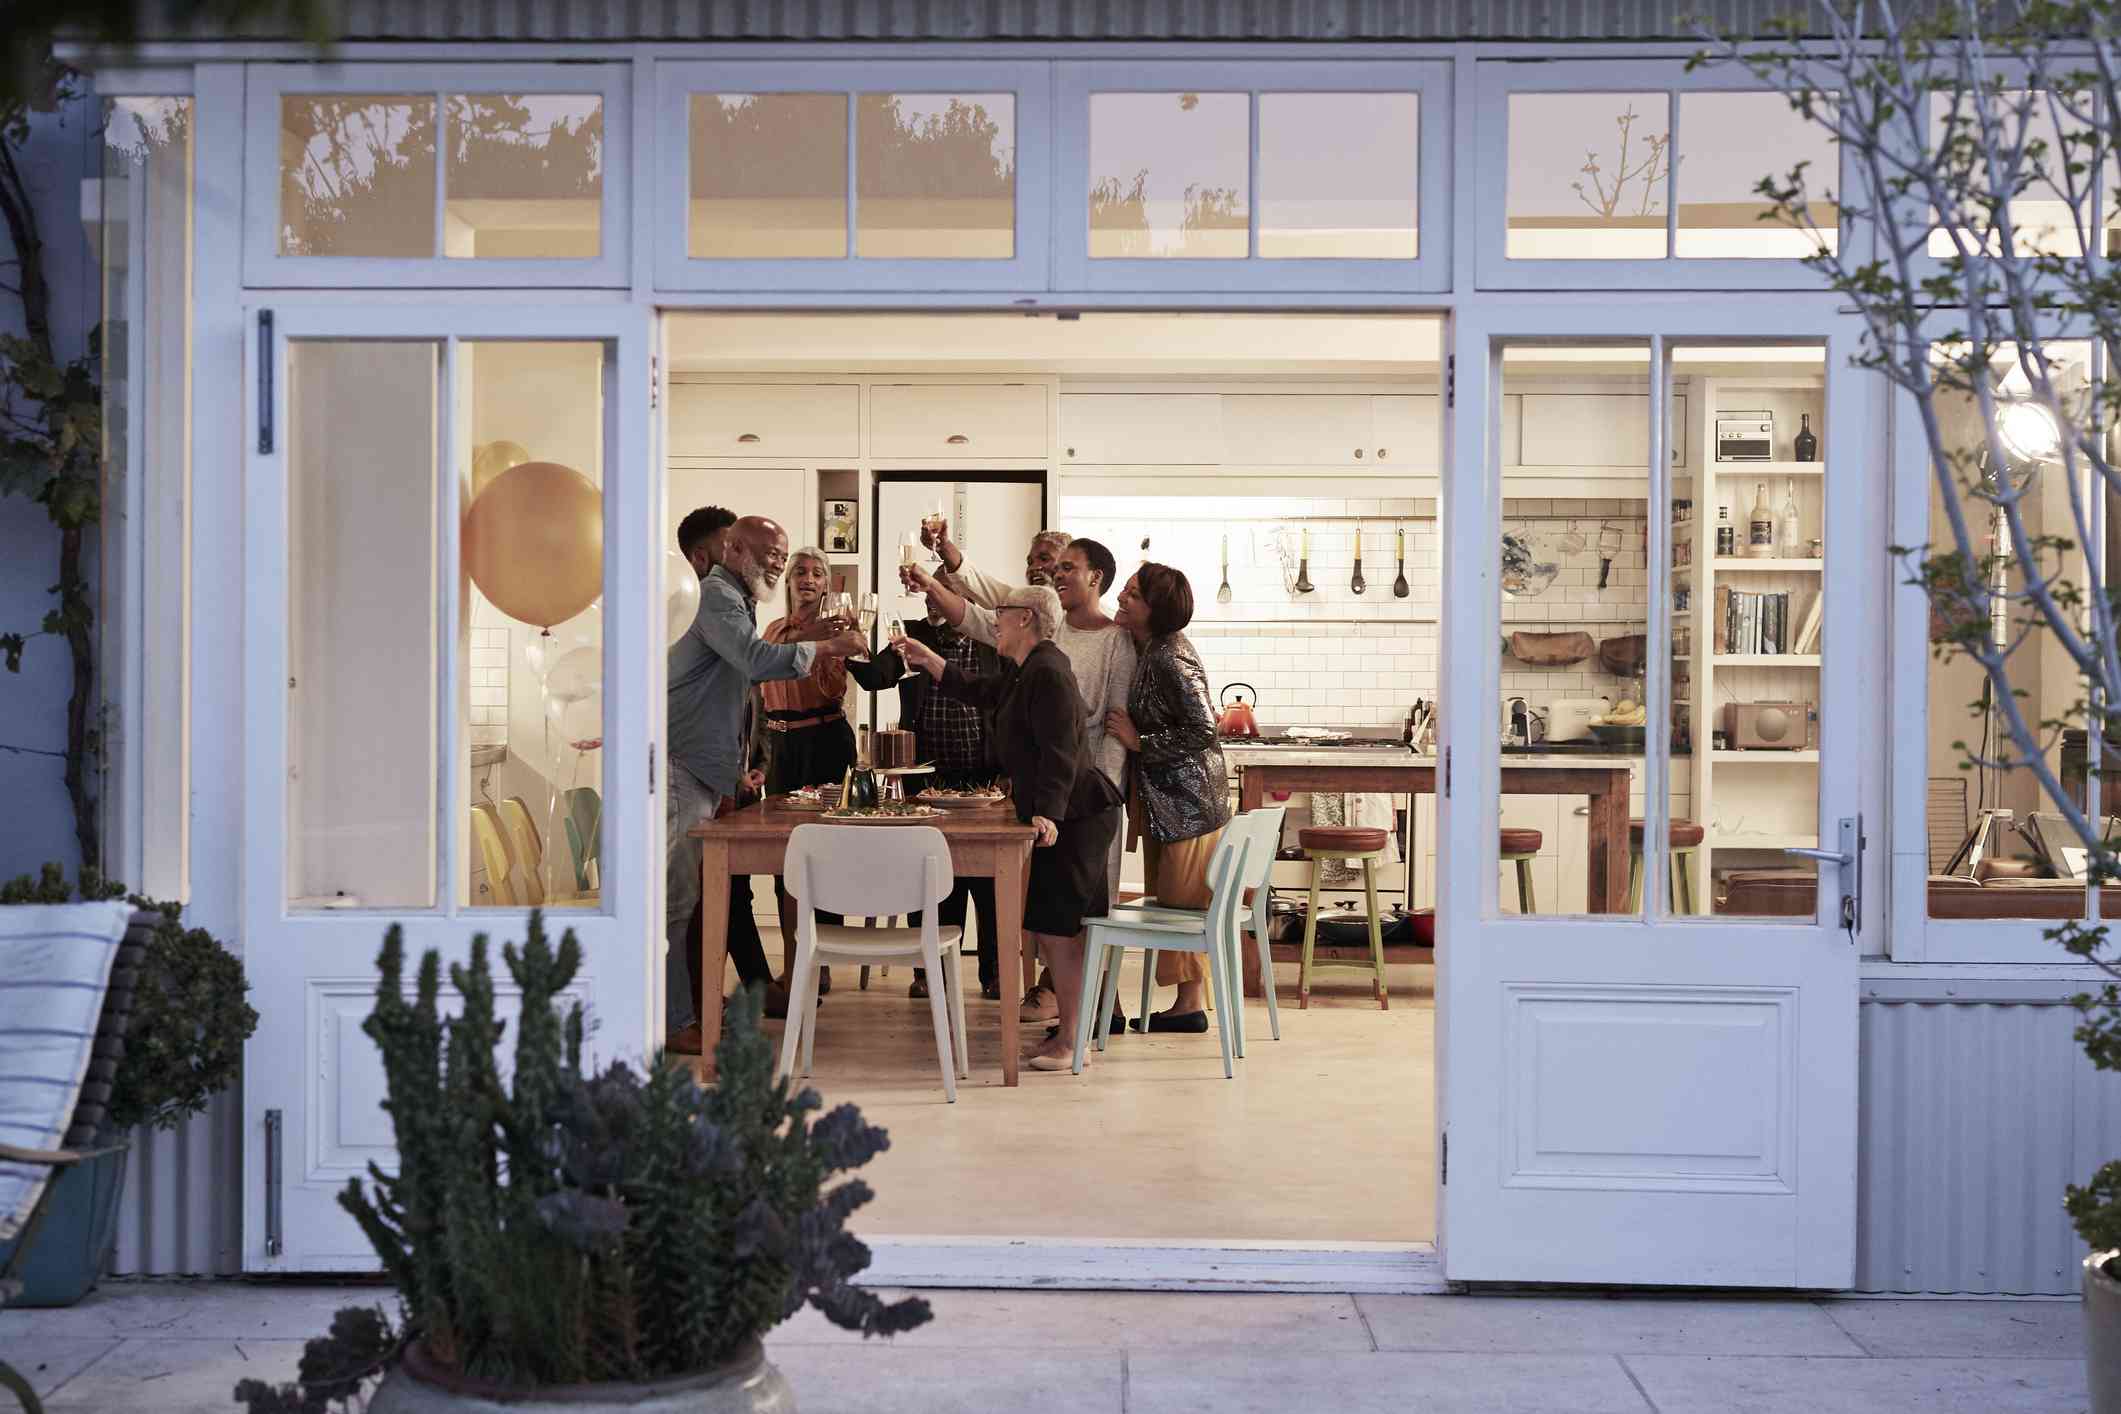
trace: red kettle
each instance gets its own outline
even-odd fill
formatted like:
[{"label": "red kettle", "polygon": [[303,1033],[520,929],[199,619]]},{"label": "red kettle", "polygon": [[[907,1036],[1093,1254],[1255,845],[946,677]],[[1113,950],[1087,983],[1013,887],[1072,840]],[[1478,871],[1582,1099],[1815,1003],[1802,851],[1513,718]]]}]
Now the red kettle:
[{"label": "red kettle", "polygon": [[1217,722],[1218,735],[1227,738],[1257,738],[1261,735],[1252,707],[1240,695],[1233,703],[1229,700],[1231,692],[1240,688],[1253,693],[1256,701],[1256,691],[1249,683],[1233,682],[1225,686],[1221,697],[1222,709]]}]

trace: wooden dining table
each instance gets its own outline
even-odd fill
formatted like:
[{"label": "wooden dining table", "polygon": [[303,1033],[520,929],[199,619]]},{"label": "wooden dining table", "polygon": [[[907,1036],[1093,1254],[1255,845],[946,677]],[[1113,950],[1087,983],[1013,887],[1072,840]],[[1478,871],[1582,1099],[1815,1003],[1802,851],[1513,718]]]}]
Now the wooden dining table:
[{"label": "wooden dining table", "polygon": [[[880,831],[927,824],[943,832],[957,876],[991,877],[995,882],[1003,1085],[1019,1084],[1019,1007],[1016,1001],[1023,993],[1021,958],[1024,892],[1034,840],[1034,828],[1018,821],[1010,801],[948,808],[938,817],[902,823],[853,825],[848,828]],[[769,798],[695,826],[688,832],[702,841],[702,935],[700,952],[702,1064],[710,1078],[721,1030],[730,877],[780,874],[792,830],[803,824],[830,823],[819,810],[790,807],[783,796]]]}]

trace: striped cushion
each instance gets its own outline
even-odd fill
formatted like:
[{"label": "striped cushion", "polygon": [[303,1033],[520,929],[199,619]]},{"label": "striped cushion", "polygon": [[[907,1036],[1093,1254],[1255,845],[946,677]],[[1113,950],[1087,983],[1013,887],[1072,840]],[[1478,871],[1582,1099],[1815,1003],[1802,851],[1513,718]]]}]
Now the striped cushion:
[{"label": "striped cushion", "polygon": [[[0,908],[0,1141],[27,1148],[56,1149],[68,1128],[89,1063],[113,963],[132,914],[131,904],[117,901],[89,904]],[[35,1206],[52,1171],[48,1166],[0,1163],[0,1241],[14,1237]]]}]

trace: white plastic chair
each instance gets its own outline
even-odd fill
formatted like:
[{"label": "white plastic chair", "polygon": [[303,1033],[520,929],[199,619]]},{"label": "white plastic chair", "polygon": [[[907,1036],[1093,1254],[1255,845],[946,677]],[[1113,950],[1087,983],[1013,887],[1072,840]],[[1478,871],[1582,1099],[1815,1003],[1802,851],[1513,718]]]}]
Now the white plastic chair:
[{"label": "white plastic chair", "polygon": [[1225,1078],[1234,1078],[1232,1035],[1242,999],[1230,996],[1232,949],[1236,912],[1242,886],[1243,860],[1253,851],[1249,831],[1225,830],[1211,854],[1207,871],[1211,894],[1208,907],[1199,914],[1173,911],[1167,913],[1127,912],[1086,920],[1086,940],[1081,997],[1071,1070],[1080,1074],[1090,1040],[1094,1015],[1100,1049],[1110,1030],[1110,1005],[1106,998],[1117,990],[1117,969],[1127,947],[1199,953],[1206,957]]},{"label": "white plastic chair", "polygon": [[[864,965],[905,959],[922,964],[933,981],[929,1001],[947,1100],[955,1102],[957,1076],[970,1076],[966,1024],[955,950],[962,929],[937,924],[937,906],[954,888],[954,871],[946,838],[934,827],[805,824],[792,831],[784,860],[784,884],[798,904],[793,988],[776,1076],[789,1074],[800,1038],[802,1075],[810,1076],[817,1021],[818,966],[835,961]],[[919,928],[817,924],[818,910],[871,918],[923,914]]]},{"label": "white plastic chair", "polygon": [[[1232,817],[1223,838],[1254,846],[1245,854],[1239,886],[1239,904],[1233,915],[1228,957],[1233,981],[1229,989],[1237,1005],[1234,1023],[1236,1057],[1245,1058],[1246,1023],[1242,1005],[1242,951],[1248,922],[1259,965],[1273,1040],[1280,1040],[1278,1002],[1268,929],[1272,870],[1280,847],[1286,806],[1261,807]],[[1177,909],[1144,901],[1114,906],[1110,911],[1115,918],[1200,918],[1206,910]],[[1142,1000],[1137,1015],[1150,1016],[1153,970],[1145,960]],[[1103,1001],[1108,1014],[1117,992],[1117,968]],[[1242,891],[1251,890],[1253,897],[1249,913],[1243,908]]]}]

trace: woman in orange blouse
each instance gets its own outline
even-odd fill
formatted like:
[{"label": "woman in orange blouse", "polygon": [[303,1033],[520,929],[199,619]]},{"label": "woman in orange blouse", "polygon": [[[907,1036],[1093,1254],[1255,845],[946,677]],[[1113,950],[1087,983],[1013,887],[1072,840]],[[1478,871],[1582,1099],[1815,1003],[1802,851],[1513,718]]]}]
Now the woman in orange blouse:
[{"label": "woman in orange blouse", "polygon": [[[810,672],[801,678],[759,683],[768,758],[766,792],[781,793],[809,786],[839,783],[846,769],[857,761],[855,735],[843,708],[849,675],[870,691],[895,684],[902,671],[895,655],[886,653],[866,663],[820,654]],[[824,551],[806,546],[789,556],[786,573],[788,614],[768,625],[761,637],[775,644],[827,637],[838,628],[821,612],[831,575]],[[784,978],[794,959],[796,908],[778,875],[775,883],[784,954]],[[841,923],[840,916],[819,911],[820,923]],[[821,993],[828,988],[821,975]]]}]

